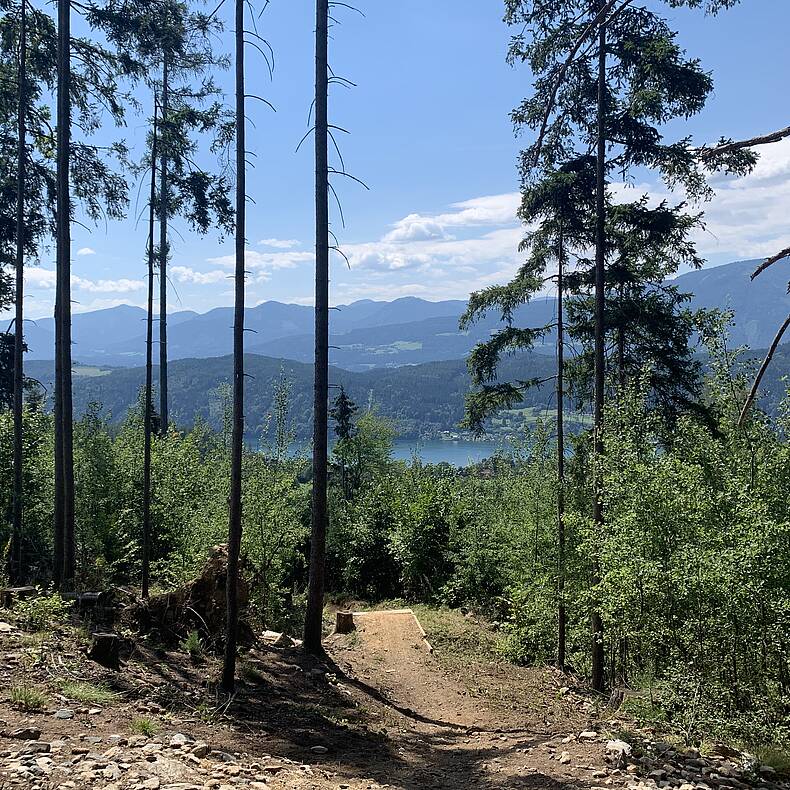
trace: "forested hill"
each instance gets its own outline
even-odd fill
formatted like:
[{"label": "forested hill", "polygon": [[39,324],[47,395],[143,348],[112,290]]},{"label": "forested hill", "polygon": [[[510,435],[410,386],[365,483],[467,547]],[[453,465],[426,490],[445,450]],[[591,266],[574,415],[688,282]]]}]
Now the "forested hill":
[{"label": "forested hill", "polygon": [[[470,385],[464,359],[389,369],[380,369],[356,373],[337,368],[330,368],[330,383],[337,387],[342,384],[355,402],[366,405],[372,399],[384,414],[396,420],[400,435],[415,436],[456,429],[462,417],[464,397]],[[246,355],[245,364],[247,375],[246,408],[248,435],[258,435],[271,409],[277,379],[284,375],[291,385],[290,414],[299,439],[310,435],[313,379],[312,365],[257,355]],[[216,428],[221,428],[226,391],[232,377],[232,357],[178,360],[171,363],[169,373],[172,416],[179,425],[191,425],[198,416]],[[90,403],[97,402],[113,422],[120,422],[137,398],[144,381],[144,368],[105,368],[80,366],[74,370],[74,404],[76,414],[82,414]],[[553,375],[553,359],[538,354],[506,361],[503,371],[523,377],[546,377]],[[51,392],[53,373],[52,362],[33,362],[28,364],[27,373],[38,380]],[[544,407],[552,402],[551,385],[531,392],[525,405]]]},{"label": "forested hill", "polygon": [[[425,436],[457,429],[463,415],[464,398],[470,384],[465,361],[459,359],[408,366],[353,372],[336,367],[330,368],[330,383],[335,386],[343,385],[353,400],[360,404],[375,403],[383,414],[395,419],[400,435],[408,437]],[[312,388],[312,365],[252,354],[245,357],[247,373],[246,404],[248,436],[258,436],[271,411],[276,382],[282,374],[291,383],[290,412],[297,438],[307,438],[311,430]],[[221,428],[227,387],[231,381],[232,357],[176,360],[170,364],[171,415],[179,425],[189,426],[198,416],[216,428]],[[74,369],[74,401],[76,414],[82,415],[90,402],[99,403],[112,422],[120,422],[137,398],[144,381],[144,368],[107,368],[82,366]],[[790,375],[790,344],[779,347],[764,381],[762,406],[775,414],[786,390],[781,378]],[[535,353],[502,360],[502,379],[551,378],[555,370],[553,357]],[[524,407],[536,409],[552,408],[554,403],[553,382],[527,392]],[[31,361],[27,368],[28,374],[52,391],[53,367],[51,362]],[[744,357],[744,364],[754,367],[764,354],[758,350]]]},{"label": "forested hill", "polygon": [[[433,302],[406,296],[390,302],[363,300],[341,306],[331,314],[331,362],[344,369],[359,370],[460,359],[501,324],[495,310],[465,331],[459,331],[458,321],[467,304],[460,300]],[[735,314],[729,337],[732,344],[766,348],[790,309],[790,296],[786,291],[786,274],[775,266],[752,283],[749,276],[759,261],[742,261],[683,274],[672,282],[683,292],[694,294],[691,307],[729,309]],[[123,304],[113,308],[73,316],[74,358],[87,365],[136,366],[144,364],[144,310]],[[246,351],[269,357],[285,357],[297,362],[312,363],[314,348],[312,331],[314,319],[312,307],[269,301],[246,310],[245,326],[252,331],[246,341]],[[219,307],[204,314],[185,311],[169,315],[169,353],[171,359],[221,357],[231,352],[232,309]],[[54,341],[51,318],[30,324],[26,332],[30,360],[52,360]],[[557,310],[554,298],[537,298],[515,311],[517,325],[538,327],[552,324]],[[535,349],[551,356],[554,352],[554,338],[550,333]]]}]

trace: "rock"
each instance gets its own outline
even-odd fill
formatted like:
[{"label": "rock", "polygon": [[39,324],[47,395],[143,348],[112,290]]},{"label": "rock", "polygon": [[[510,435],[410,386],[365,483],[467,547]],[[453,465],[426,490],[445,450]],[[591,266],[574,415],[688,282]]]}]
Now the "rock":
[{"label": "rock", "polygon": [[56,719],[65,720],[72,719],[75,715],[73,710],[67,709],[59,709],[54,715]]},{"label": "rock", "polygon": [[563,751],[560,756],[559,761],[562,764],[570,764],[571,758],[569,752]]},{"label": "rock", "polygon": [[313,754],[327,754],[329,750],[327,747],[320,745],[312,746],[310,750]]},{"label": "rock", "polygon": [[100,708],[92,708],[88,710],[88,714],[91,715],[98,715],[102,713],[102,709]]},{"label": "rock", "polygon": [[0,622],[0,633],[10,633],[13,629],[13,627],[8,623],[4,622]]},{"label": "rock", "polygon": [[0,736],[11,739],[31,741],[29,740],[37,740],[41,737],[41,732],[38,728],[32,727],[26,727],[22,728],[19,728],[9,732],[4,730],[0,735]]},{"label": "rock", "polygon": [[198,758],[202,758],[207,756],[209,752],[209,746],[204,742],[197,742],[191,750],[191,754]]},{"label": "rock", "polygon": [[180,748],[187,744],[188,740],[187,736],[181,733],[177,733],[172,736],[169,744],[171,748]]},{"label": "rock", "polygon": [[631,754],[632,750],[631,745],[621,740],[617,739],[615,740],[609,740],[606,745],[606,759],[612,762],[619,768]]},{"label": "rock", "polygon": [[146,790],[157,790],[160,786],[160,779],[157,777],[151,777],[143,782],[140,786]]},{"label": "rock", "polygon": [[30,740],[23,745],[19,752],[20,755],[29,755],[50,753],[51,748],[49,743],[35,740]]},{"label": "rock", "polygon": [[580,732],[579,739],[582,740],[595,740],[597,737],[597,732],[590,730],[586,731]]}]

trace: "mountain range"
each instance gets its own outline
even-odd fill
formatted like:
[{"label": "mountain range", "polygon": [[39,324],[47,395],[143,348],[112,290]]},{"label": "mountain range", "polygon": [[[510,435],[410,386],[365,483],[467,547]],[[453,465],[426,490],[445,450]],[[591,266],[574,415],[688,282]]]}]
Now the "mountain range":
[{"label": "mountain range", "polygon": [[[406,296],[390,302],[362,300],[338,307],[331,312],[331,362],[339,368],[357,371],[460,359],[499,325],[499,315],[490,314],[464,332],[457,323],[467,304],[462,300],[432,301]],[[761,349],[769,345],[777,329],[790,311],[786,267],[773,266],[752,282],[749,275],[760,261],[742,261],[683,274],[672,281],[681,291],[693,294],[692,308],[721,308],[734,311],[730,343]],[[136,367],[144,363],[144,310],[124,304],[118,307],[73,315],[73,358],[85,365]],[[245,324],[248,331],[245,348],[249,353],[307,363],[313,359],[313,309],[307,306],[268,301],[247,310]],[[204,314],[184,310],[168,315],[169,356],[171,360],[221,357],[231,352],[233,319],[232,308],[217,308]],[[52,318],[27,324],[28,360],[51,360],[54,355],[54,330]],[[514,319],[522,326],[539,326],[551,323],[557,310],[555,298],[540,298],[519,309]],[[553,354],[554,340],[548,335],[536,352]]]}]

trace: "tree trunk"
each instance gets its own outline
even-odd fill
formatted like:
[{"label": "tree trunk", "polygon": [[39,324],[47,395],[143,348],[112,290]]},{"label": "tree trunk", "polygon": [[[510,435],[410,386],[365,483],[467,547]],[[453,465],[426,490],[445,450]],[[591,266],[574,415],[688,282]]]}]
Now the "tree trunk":
[{"label": "tree trunk", "polygon": [[314,402],[312,520],[308,600],[304,631],[304,649],[312,653],[321,653],[323,604],[325,580],[325,549],[327,521],[328,372],[329,274],[328,167],[328,23],[329,7],[328,0],[316,0],[315,112],[315,180],[316,226]]},{"label": "tree trunk", "polygon": [[234,690],[239,611],[238,588],[239,558],[242,534],[242,461],[244,418],[244,351],[246,192],[244,64],[244,0],[236,0],[235,17],[235,49],[236,173],[235,304],[233,342],[234,376],[233,381],[233,412],[229,506],[228,559],[226,582],[226,626],[224,659],[221,686],[228,694]]},{"label": "tree trunk", "polygon": [[167,313],[168,222],[168,175],[167,144],[169,131],[167,125],[169,94],[169,59],[166,52],[163,59],[162,88],[162,103],[161,126],[163,130],[163,142],[161,154],[160,177],[160,214],[159,218],[160,230],[159,255],[159,384],[161,431],[163,435],[167,433],[169,422],[168,391]]},{"label": "tree trunk", "polygon": [[565,600],[565,551],[566,545],[564,495],[565,478],[564,465],[564,319],[563,311],[564,305],[564,241],[560,228],[557,286],[557,405],[557,518],[558,552],[558,579],[557,583],[558,601],[558,637],[557,664],[562,670],[566,664],[566,634],[567,630]]},{"label": "tree trunk", "polygon": [[149,595],[149,569],[151,525],[150,521],[151,497],[151,452],[152,430],[152,389],[154,266],[155,254],[154,235],[157,153],[157,100],[154,94],[153,130],[151,156],[151,178],[150,182],[148,244],[147,256],[148,260],[148,276],[145,391],[144,422],[144,458],[142,571],[141,590],[142,598],[147,599]]},{"label": "tree trunk", "polygon": [[12,545],[9,560],[9,576],[12,581],[20,581],[22,574],[23,483],[23,393],[24,373],[23,369],[24,319],[24,281],[23,276],[25,233],[24,212],[25,208],[26,140],[25,94],[26,80],[26,35],[26,0],[21,0],[20,10],[19,61],[17,76],[18,81],[17,146],[16,241],[15,288],[14,377],[13,384],[14,462],[13,517]]},{"label": "tree trunk", "polygon": [[[606,146],[606,25],[601,21],[599,32],[597,131],[596,193],[595,296],[595,340],[594,452],[593,456],[594,472],[593,515],[596,532],[601,535],[604,524],[602,494],[602,479],[601,460],[603,452],[603,427],[605,372],[604,340],[605,336],[604,317],[605,232]],[[602,691],[604,687],[604,668],[603,625],[597,602],[594,598],[591,616],[592,646],[592,685],[595,690]],[[600,582],[600,570],[597,557],[593,561],[593,588]]]},{"label": "tree trunk", "polygon": [[70,0],[58,0],[57,150],[56,175],[57,182],[56,243],[57,290],[56,299],[56,423],[56,451],[60,468],[56,473],[56,529],[55,542],[56,582],[67,587],[74,585],[75,567],[73,439],[72,375],[71,366],[70,201],[69,175],[71,106],[70,94]]}]

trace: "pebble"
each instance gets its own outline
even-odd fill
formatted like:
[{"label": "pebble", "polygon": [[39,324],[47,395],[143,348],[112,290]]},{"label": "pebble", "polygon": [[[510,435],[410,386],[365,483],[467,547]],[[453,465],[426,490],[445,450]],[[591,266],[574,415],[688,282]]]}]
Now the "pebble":
[{"label": "pebble", "polygon": [[67,709],[61,709],[56,711],[54,715],[55,718],[62,720],[72,719],[75,715],[73,710]]}]

